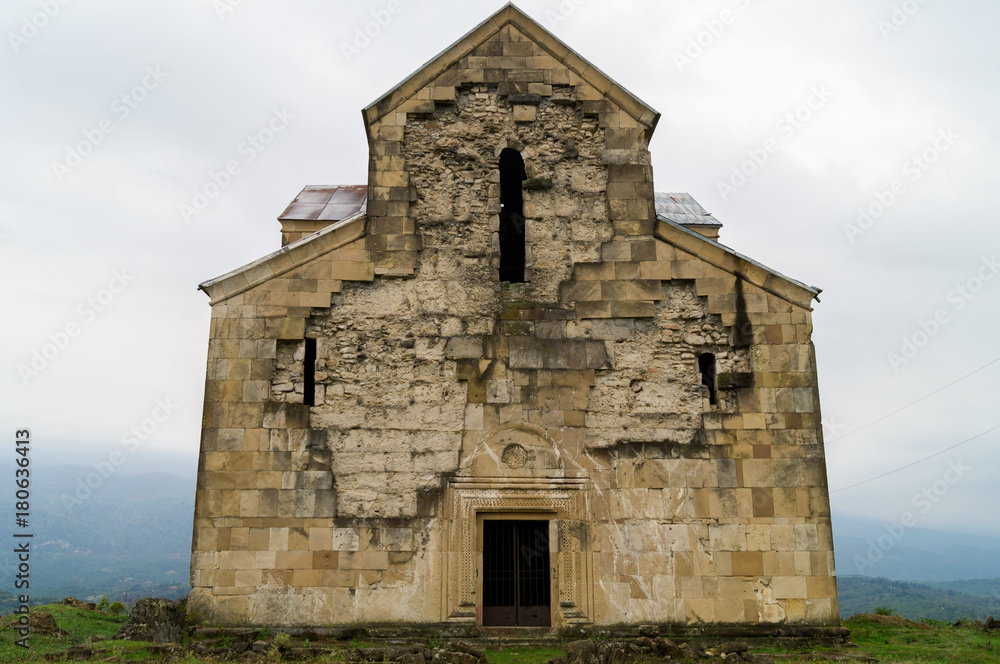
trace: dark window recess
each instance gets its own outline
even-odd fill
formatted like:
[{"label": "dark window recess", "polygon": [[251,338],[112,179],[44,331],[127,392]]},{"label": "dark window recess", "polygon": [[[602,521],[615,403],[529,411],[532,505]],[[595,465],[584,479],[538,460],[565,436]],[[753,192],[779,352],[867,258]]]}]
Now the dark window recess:
[{"label": "dark window recess", "polygon": [[509,147],[501,151],[499,164],[500,178],[500,199],[501,205],[499,235],[500,243],[500,281],[523,284],[525,267],[525,218],[523,214],[523,198],[522,183],[527,177],[523,160],[519,152]]},{"label": "dark window recess", "polygon": [[303,365],[304,386],[303,403],[309,406],[315,406],[315,379],[316,357],[316,339],[312,338],[305,338],[305,343]]},{"label": "dark window recess", "polygon": [[548,521],[522,521],[488,520],[483,522],[483,624],[489,626],[549,626],[551,621],[550,558],[549,552]]},{"label": "dark window recess", "polygon": [[698,366],[701,377],[701,383],[709,388],[710,404],[717,405],[716,370],[716,359],[713,353],[701,353],[698,358]]}]

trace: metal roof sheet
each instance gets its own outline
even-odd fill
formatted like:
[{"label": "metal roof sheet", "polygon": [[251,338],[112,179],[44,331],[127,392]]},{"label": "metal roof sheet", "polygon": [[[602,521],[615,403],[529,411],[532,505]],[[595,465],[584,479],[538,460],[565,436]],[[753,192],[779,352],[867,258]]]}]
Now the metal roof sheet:
[{"label": "metal roof sheet", "polygon": [[[338,221],[367,210],[367,185],[318,185],[305,187],[279,216],[279,220],[314,221]],[[722,227],[722,224],[709,213],[689,193],[665,193],[659,192],[655,194],[656,213],[679,224],[686,225]]]},{"label": "metal roof sheet", "polygon": [[319,186],[306,186],[277,219],[282,220],[307,221],[338,221],[367,210],[367,185],[337,185],[333,186],[321,185]]},{"label": "metal roof sheet", "polygon": [[666,193],[656,192],[655,197],[656,213],[664,217],[682,225],[711,226],[719,227],[723,225],[709,213],[688,193]]}]

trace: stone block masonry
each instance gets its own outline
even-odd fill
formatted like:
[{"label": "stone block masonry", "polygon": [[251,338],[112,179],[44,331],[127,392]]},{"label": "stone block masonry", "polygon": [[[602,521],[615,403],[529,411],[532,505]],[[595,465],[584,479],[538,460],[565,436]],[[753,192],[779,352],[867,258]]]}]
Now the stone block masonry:
[{"label": "stone block masonry", "polygon": [[[484,598],[484,522],[541,521],[548,540],[527,548],[545,561],[547,606],[533,606],[551,627],[625,624],[838,624],[838,610],[810,304],[817,292],[656,214],[649,141],[659,116],[510,5],[364,111],[371,152],[367,209],[295,240],[272,255],[201,286],[211,296],[212,310],[192,564],[191,611],[215,625],[327,626],[350,623],[491,625]],[[525,284],[499,281],[500,152],[515,149],[524,161]]]}]

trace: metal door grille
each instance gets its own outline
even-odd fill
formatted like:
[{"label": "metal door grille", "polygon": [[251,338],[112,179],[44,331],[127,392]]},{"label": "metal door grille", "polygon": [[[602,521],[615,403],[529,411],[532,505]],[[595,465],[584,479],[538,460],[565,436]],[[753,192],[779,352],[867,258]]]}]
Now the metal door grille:
[{"label": "metal door grille", "polygon": [[550,583],[548,521],[514,521],[486,520],[483,525],[483,624],[493,626],[549,626],[551,592]]}]

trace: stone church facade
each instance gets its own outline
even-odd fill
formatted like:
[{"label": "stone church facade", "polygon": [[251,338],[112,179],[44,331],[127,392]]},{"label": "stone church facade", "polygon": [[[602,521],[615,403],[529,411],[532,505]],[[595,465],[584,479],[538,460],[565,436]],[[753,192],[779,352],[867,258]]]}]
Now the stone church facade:
[{"label": "stone church facade", "polygon": [[576,627],[629,624],[838,624],[838,606],[810,305],[819,292],[718,244],[719,223],[686,194],[655,194],[648,145],[659,115],[510,4],[362,112],[370,146],[368,184],[354,187],[305,187],[281,217],[282,247],[277,252],[201,286],[211,299],[212,314],[196,506],[189,609],[209,624],[319,627],[353,623]]}]

